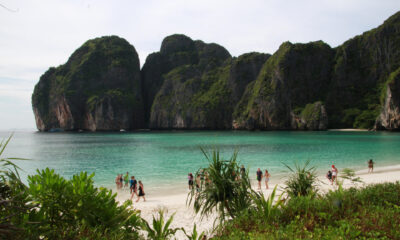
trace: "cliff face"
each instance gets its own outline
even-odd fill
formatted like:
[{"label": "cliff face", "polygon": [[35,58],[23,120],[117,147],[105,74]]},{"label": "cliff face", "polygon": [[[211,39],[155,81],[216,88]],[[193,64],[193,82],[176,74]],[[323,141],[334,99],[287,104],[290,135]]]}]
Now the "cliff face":
[{"label": "cliff face", "polygon": [[170,59],[179,59],[170,64],[172,70],[162,76],[160,89],[152,102],[152,106],[150,110],[149,127],[155,129],[168,129],[172,128],[185,129],[212,129],[229,128],[231,124],[225,120],[230,108],[225,108],[229,103],[229,90],[224,87],[227,84],[228,68],[231,57],[228,51],[222,47],[216,44],[207,44],[201,41],[194,41],[187,37],[183,38],[182,35],[172,35],[163,40],[160,53],[163,55],[169,54]]},{"label": "cliff face", "polygon": [[345,127],[364,128],[372,128],[381,110],[380,95],[391,72],[395,71],[400,65],[400,13],[397,13],[384,22],[385,23],[377,28],[364,33],[347,41],[336,49],[335,64],[333,67],[333,74],[329,93],[327,97],[327,110],[330,117],[330,126],[337,128]]},{"label": "cliff face", "polygon": [[[330,47],[322,42],[316,42],[305,44],[293,44],[286,42],[280,46],[279,50],[267,60],[262,68],[260,73],[255,81],[248,86],[239,103],[236,107],[234,117],[234,127],[240,129],[268,129],[272,130],[285,129],[302,129],[319,130],[326,129],[327,123],[315,124],[308,123],[308,118],[303,118],[299,115],[307,105],[323,99],[330,81],[331,68],[334,52]],[[326,115],[323,105],[319,103],[317,109]],[[326,116],[320,119],[320,121],[327,121]]]},{"label": "cliff face", "polygon": [[382,91],[383,93],[382,98],[383,102],[383,106],[381,111],[376,121],[375,125],[376,129],[381,130],[385,129],[392,130],[396,130],[400,129],[400,72],[400,68],[394,72],[390,75],[385,87]]},{"label": "cliff face", "polygon": [[41,77],[39,82],[35,87],[32,97],[32,104],[35,115],[37,126],[40,131],[46,131],[56,128],[67,130],[74,130],[81,129],[94,131],[99,130],[108,130],[131,129],[142,127],[144,123],[144,115],[141,91],[139,60],[135,49],[126,40],[113,36],[99,38],[88,41],[72,54],[67,63],[56,68],[51,68]]},{"label": "cliff face", "polygon": [[36,86],[32,98],[32,104],[38,130],[45,131],[55,128],[67,130],[87,129],[92,131],[147,128],[156,129],[233,129],[292,130],[323,130],[328,128],[368,128],[400,130],[399,110],[400,98],[399,86],[400,58],[400,12],[392,16],[380,26],[351,39],[334,49],[321,41],[302,44],[283,43],[273,55],[253,52],[234,57],[223,47],[214,43],[205,43],[180,34],[170,35],[163,40],[159,51],[148,56],[141,70],[135,49],[125,40],[114,36],[98,38],[88,41],[75,51],[64,65],[46,71]]}]

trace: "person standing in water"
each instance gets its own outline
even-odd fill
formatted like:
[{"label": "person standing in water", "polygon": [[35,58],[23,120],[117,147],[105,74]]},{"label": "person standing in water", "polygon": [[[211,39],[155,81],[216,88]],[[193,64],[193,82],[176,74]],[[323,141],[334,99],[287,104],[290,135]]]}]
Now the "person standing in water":
[{"label": "person standing in water", "polygon": [[258,189],[261,190],[261,183],[262,177],[263,175],[261,170],[260,169],[259,167],[257,171],[258,172],[256,172],[258,184]]},{"label": "person standing in water", "polygon": [[372,159],[371,158],[368,162],[368,173],[372,173],[373,171],[373,167],[374,163]]},{"label": "person standing in water", "polygon": [[139,193],[138,198],[136,202],[138,202],[140,199],[140,197],[143,197],[143,200],[146,201],[145,196],[144,188],[142,183],[139,179]]},{"label": "person standing in water", "polygon": [[334,166],[336,165],[332,165],[332,170],[331,168],[332,176],[332,186],[334,181],[335,183],[336,181],[336,184],[338,184],[337,181],[338,171],[338,169]]},{"label": "person standing in water", "polygon": [[268,183],[269,181],[270,176],[271,176],[268,171],[269,170],[265,170],[265,176],[264,174],[265,180],[266,189],[269,189]]}]

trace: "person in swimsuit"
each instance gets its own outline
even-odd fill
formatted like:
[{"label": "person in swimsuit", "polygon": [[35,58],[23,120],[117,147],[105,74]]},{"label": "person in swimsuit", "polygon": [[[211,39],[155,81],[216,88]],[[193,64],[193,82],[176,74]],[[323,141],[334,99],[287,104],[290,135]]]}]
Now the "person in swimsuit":
[{"label": "person in swimsuit", "polygon": [[333,186],[333,182],[337,182],[335,183],[338,184],[337,181],[338,169],[334,166],[336,165],[332,165],[332,170],[331,168],[332,174],[332,179],[331,183]]},{"label": "person in swimsuit", "polygon": [[137,195],[138,197],[137,190],[137,181],[136,181],[134,176],[132,176],[131,179],[131,195],[130,199],[132,200],[134,195]]},{"label": "person in swimsuit", "polygon": [[145,196],[144,188],[142,183],[139,179],[139,193],[138,198],[136,202],[138,202],[140,199],[140,197],[143,197],[143,200],[146,201]]},{"label": "person in swimsuit", "polygon": [[256,172],[258,184],[258,189],[261,189],[261,180],[263,176],[262,171],[261,172],[260,168],[258,168],[257,172]]},{"label": "person in swimsuit", "polygon": [[122,189],[123,185],[123,174],[118,175],[120,176],[119,181],[120,189]]},{"label": "person in swimsuit", "polygon": [[194,181],[193,183],[194,178],[192,173],[189,173],[188,176],[188,186],[190,191],[193,187],[193,185]]},{"label": "person in swimsuit", "polygon": [[264,174],[265,180],[266,189],[269,189],[268,183],[269,181],[270,176],[271,176],[268,171],[269,170],[265,170],[265,176]]},{"label": "person in swimsuit", "polygon": [[371,158],[368,162],[368,173],[372,173],[373,171],[373,167],[374,163],[372,159]]},{"label": "person in swimsuit", "polygon": [[117,191],[119,188],[119,174],[118,174],[115,180]]}]

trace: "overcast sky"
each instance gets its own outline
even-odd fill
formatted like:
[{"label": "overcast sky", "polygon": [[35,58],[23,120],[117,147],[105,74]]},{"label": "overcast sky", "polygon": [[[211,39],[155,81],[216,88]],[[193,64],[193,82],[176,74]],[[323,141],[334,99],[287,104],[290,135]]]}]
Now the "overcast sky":
[{"label": "overcast sky", "polygon": [[200,39],[206,42],[214,42],[223,46],[234,56],[253,51],[273,53],[283,41],[304,42],[322,40],[334,47],[353,37],[379,25],[390,16],[400,10],[400,0],[240,0],[166,0],[162,1],[148,0],[24,0],[0,0],[0,4],[10,9],[0,8],[0,129],[36,129],[31,106],[31,94],[41,75],[50,67],[65,63],[72,52],[89,39],[106,35],[117,35],[126,39],[136,48],[142,65],[148,54],[159,50],[162,39],[166,36],[176,33],[182,33],[194,39]]}]

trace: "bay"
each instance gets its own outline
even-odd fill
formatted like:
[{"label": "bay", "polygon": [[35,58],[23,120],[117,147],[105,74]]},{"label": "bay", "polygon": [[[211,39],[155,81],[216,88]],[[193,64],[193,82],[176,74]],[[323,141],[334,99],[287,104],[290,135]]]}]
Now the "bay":
[{"label": "bay", "polygon": [[[321,175],[329,169],[331,165],[335,163],[339,170],[348,167],[356,170],[367,168],[367,161],[372,158],[376,163],[376,167],[400,164],[400,133],[392,132],[352,132],[334,131],[312,132],[290,131],[257,131],[253,132],[243,131],[163,131],[108,133],[44,133],[29,131],[15,133],[3,156],[26,158],[31,159],[26,161],[19,161],[18,165],[23,169],[21,175],[25,182],[28,175],[35,174],[37,169],[51,168],[61,175],[69,178],[82,171],[95,172],[95,185],[114,188],[114,180],[117,174],[128,172],[143,182],[148,193],[155,194],[172,194],[186,190],[187,174],[207,165],[207,161],[199,148],[219,148],[224,158],[228,159],[236,148],[239,152],[238,160],[250,170],[250,175],[254,180],[257,167],[268,169],[272,176],[271,181],[279,181],[287,175],[287,170],[283,163],[291,165],[297,161],[304,161],[310,159]],[[0,131],[0,139],[6,139],[12,133]]]}]

